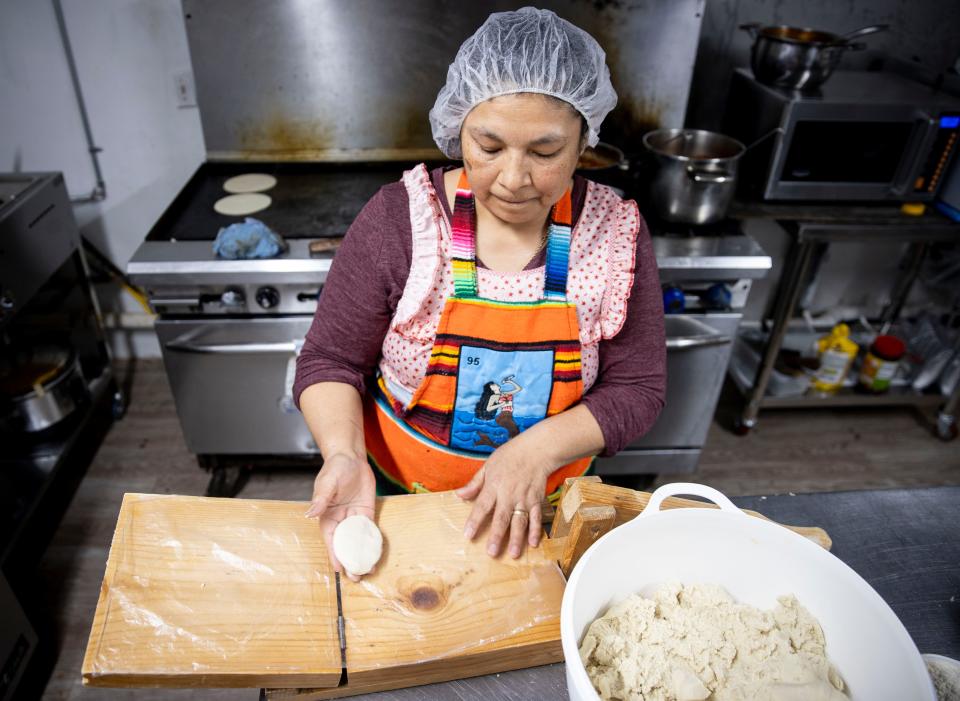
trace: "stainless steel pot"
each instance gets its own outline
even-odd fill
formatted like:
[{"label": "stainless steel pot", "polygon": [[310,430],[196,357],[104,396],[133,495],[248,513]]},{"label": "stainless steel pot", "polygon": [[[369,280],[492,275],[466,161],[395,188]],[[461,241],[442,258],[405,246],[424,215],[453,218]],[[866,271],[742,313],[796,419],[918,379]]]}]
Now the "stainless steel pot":
[{"label": "stainless steel pot", "polygon": [[587,147],[578,159],[577,170],[584,171],[589,174],[601,171],[616,170],[625,171],[629,169],[629,163],[622,150],[610,144],[599,142],[593,147]]},{"label": "stainless steel pot", "polygon": [[785,26],[762,26],[758,23],[750,23],[739,26],[755,39],[751,50],[751,67],[756,79],[765,84],[793,89],[813,89],[825,82],[838,64],[845,50],[862,50],[866,45],[851,40],[887,29],[889,25],[873,25],[842,35],[805,28]]},{"label": "stainless steel pot", "polygon": [[77,356],[72,352],[57,348],[45,347],[41,349],[17,353],[0,363],[0,429],[6,432],[37,432],[53,426],[66,418],[88,398],[89,394]]},{"label": "stainless steel pot", "polygon": [[655,162],[650,185],[651,203],[659,217],[667,221],[698,225],[713,223],[723,218],[734,195],[738,162],[746,148],[739,141],[715,132],[683,129],[661,129],[647,133],[643,138],[643,143]]}]

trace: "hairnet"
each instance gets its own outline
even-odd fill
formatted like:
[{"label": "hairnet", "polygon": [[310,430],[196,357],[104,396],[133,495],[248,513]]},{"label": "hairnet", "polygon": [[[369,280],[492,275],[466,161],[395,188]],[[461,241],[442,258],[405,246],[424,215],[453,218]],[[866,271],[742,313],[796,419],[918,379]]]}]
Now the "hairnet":
[{"label": "hairnet", "polygon": [[484,101],[500,95],[527,92],[549,95],[569,103],[585,118],[588,129],[587,140],[591,147],[598,142],[600,124],[617,102],[603,50],[592,36],[548,10],[526,7],[519,10],[491,14],[481,27],[463,43],[448,70],[447,79],[429,115],[434,139],[441,151],[451,158],[461,158],[460,132],[463,121],[472,108]]}]

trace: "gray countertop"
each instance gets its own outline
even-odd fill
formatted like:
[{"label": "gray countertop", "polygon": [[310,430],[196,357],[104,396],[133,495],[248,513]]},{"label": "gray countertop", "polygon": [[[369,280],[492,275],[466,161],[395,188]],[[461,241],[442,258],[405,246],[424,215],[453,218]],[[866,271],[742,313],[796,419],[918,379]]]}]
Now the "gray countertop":
[{"label": "gray countertop", "polygon": [[[874,587],[900,618],[922,653],[936,653],[960,659],[960,486],[922,489],[842,492],[818,494],[744,497],[732,499],[739,507],[757,510],[777,521],[797,525],[817,525],[826,529],[833,539],[833,553],[849,565]],[[566,699],[564,665],[555,664],[529,669],[354,697],[379,701],[434,701]]]}]

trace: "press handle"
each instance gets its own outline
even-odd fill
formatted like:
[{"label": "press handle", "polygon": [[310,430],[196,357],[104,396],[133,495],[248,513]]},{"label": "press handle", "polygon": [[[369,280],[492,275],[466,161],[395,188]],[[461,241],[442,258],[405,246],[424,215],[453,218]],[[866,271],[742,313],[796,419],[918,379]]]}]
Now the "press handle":
[{"label": "press handle", "polygon": [[744,513],[723,494],[717,490],[703,484],[677,482],[664,485],[656,490],[651,496],[647,505],[638,517],[653,515],[659,512],[662,502],[667,498],[679,495],[693,495],[705,498],[717,505],[723,511],[740,514]]}]

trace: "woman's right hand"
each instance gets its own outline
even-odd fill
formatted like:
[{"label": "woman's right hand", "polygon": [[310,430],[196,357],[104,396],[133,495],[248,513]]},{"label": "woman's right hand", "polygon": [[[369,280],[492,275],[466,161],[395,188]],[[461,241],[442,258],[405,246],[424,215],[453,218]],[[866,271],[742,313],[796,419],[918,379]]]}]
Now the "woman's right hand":
[{"label": "woman's right hand", "polygon": [[[319,521],[332,566],[337,573],[344,571],[334,552],[333,545],[333,533],[339,523],[348,516],[361,514],[374,521],[375,510],[376,484],[372,469],[365,459],[342,453],[337,453],[326,459],[315,480],[311,505],[305,515],[309,518],[319,517]],[[359,581],[359,577],[345,573],[354,581]]]}]

